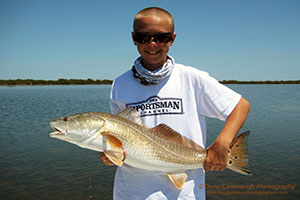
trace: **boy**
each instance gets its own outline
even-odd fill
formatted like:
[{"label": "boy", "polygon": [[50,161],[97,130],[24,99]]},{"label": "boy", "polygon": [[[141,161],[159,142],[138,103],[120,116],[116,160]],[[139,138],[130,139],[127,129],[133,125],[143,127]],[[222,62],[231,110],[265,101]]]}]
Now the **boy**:
[{"label": "boy", "polygon": [[[250,107],[248,102],[238,94],[216,81],[205,72],[176,63],[172,57],[167,54],[176,37],[172,15],[160,8],[152,7],[141,10],[134,18],[134,31],[131,35],[141,57],[136,60],[133,67],[114,81],[111,93],[111,108],[113,113],[119,112],[122,103],[135,108],[139,111],[146,126],[150,128],[162,123],[166,124],[183,135],[205,148],[206,142],[206,131],[205,116],[226,120],[225,126],[212,145],[207,148],[208,155],[204,165],[204,170],[224,170],[226,166],[227,152],[234,137],[246,120]],[[172,199],[205,199],[205,190],[200,188],[200,184],[205,184],[205,175],[203,169],[187,170],[188,177],[186,182],[181,190],[177,190],[170,182],[167,177],[159,172],[143,170],[125,165],[117,169],[114,185],[114,199]],[[107,158],[101,152],[100,157],[105,164],[111,165]]]}]

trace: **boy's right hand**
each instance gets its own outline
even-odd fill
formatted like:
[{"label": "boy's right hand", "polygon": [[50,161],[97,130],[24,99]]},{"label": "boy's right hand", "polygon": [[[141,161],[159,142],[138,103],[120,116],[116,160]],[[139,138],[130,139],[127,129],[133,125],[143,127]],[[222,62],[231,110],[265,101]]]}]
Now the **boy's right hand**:
[{"label": "boy's right hand", "polygon": [[115,164],[109,160],[103,152],[100,152],[100,158],[105,165],[109,166],[113,166]]}]

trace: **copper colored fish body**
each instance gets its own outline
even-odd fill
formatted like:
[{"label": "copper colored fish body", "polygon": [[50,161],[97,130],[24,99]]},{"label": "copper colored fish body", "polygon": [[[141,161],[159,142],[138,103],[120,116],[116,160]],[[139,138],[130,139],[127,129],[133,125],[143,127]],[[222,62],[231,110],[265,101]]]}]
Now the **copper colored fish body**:
[{"label": "copper colored fish body", "polygon": [[[166,125],[161,124],[156,127],[149,129],[143,124],[138,112],[132,108],[128,108],[116,115],[106,113],[96,112],[83,113],[60,118],[51,122],[51,127],[57,131],[50,134],[50,137],[60,139],[88,149],[103,152],[116,165],[121,166],[125,163],[131,166],[147,170],[153,170],[162,172],[168,175],[174,186],[180,189],[183,185],[187,177],[184,170],[202,168],[207,155],[206,150],[194,142],[181,135]],[[242,174],[250,175],[248,168],[248,157],[246,141],[249,132],[244,132],[234,139],[229,151],[229,159],[227,165],[228,168]]]}]

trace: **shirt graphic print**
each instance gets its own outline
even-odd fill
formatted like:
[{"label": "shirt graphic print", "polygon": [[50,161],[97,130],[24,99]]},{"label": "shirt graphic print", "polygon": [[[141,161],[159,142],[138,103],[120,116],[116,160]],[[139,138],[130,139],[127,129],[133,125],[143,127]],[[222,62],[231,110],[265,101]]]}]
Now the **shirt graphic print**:
[{"label": "shirt graphic print", "polygon": [[126,107],[132,107],[136,109],[139,113],[141,117],[148,116],[156,115],[173,114],[183,114],[182,98],[162,98],[158,96],[152,96],[143,101],[126,104]]}]

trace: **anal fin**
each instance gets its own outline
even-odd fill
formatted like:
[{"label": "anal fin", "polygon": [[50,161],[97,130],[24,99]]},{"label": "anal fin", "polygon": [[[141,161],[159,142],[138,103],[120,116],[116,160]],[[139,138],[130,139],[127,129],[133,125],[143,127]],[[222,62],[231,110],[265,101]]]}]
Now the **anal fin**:
[{"label": "anal fin", "polygon": [[177,189],[181,189],[185,182],[187,178],[187,174],[185,173],[180,173],[176,174],[167,174],[167,175],[173,184]]}]

